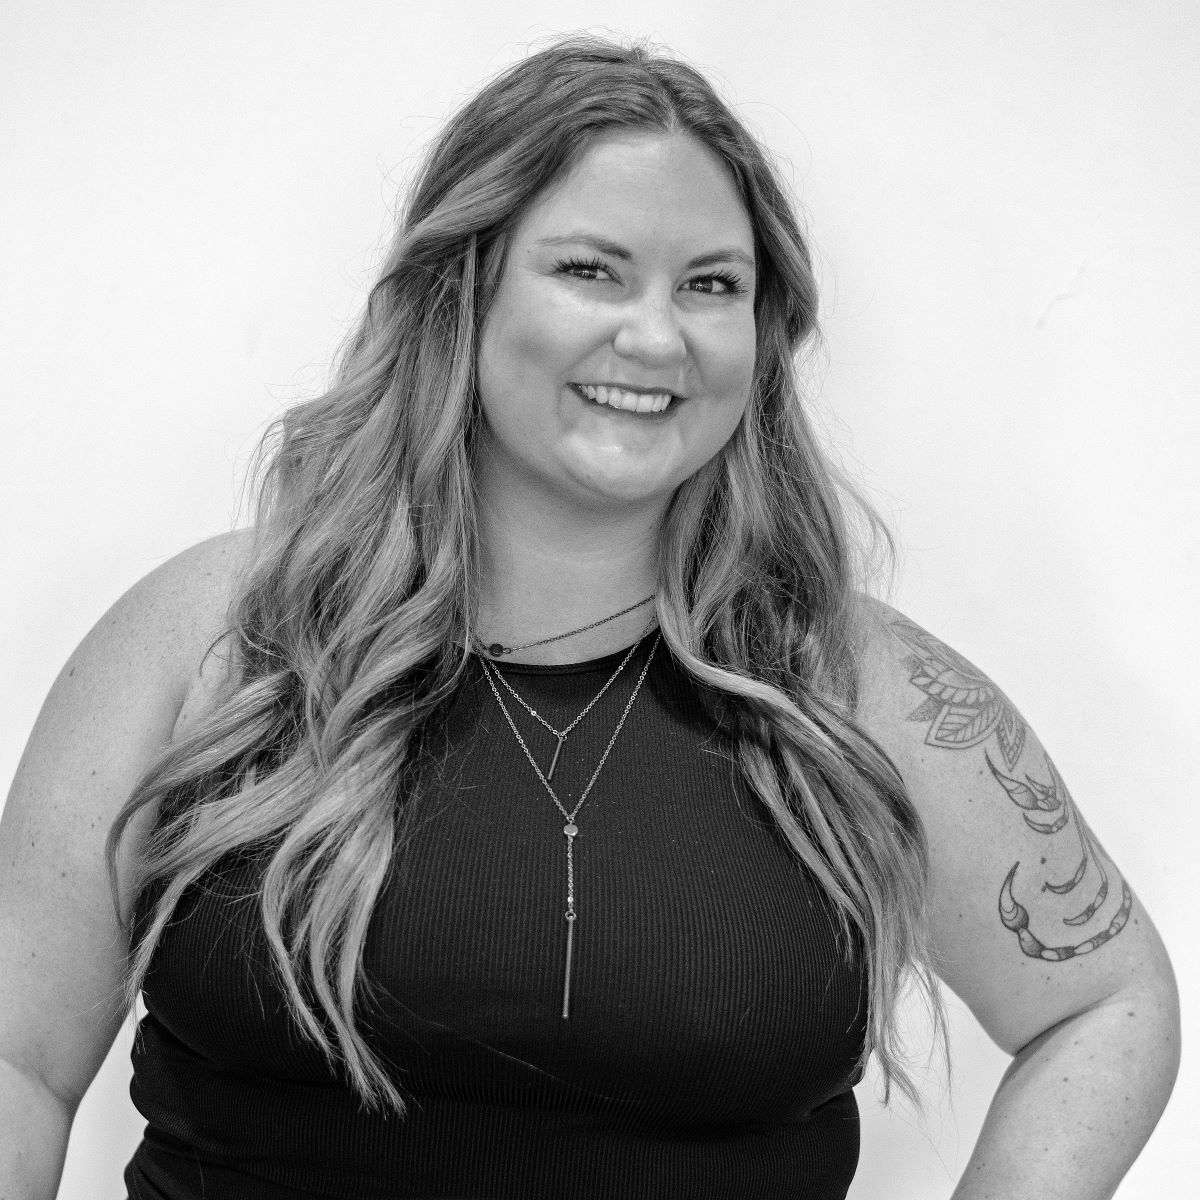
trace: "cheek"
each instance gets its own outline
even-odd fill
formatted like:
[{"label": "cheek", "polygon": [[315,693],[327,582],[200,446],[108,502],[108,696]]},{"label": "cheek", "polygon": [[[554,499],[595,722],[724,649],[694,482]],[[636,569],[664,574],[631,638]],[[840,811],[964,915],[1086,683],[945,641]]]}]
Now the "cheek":
[{"label": "cheek", "polygon": [[695,342],[694,349],[698,357],[703,356],[705,373],[716,383],[719,379],[725,390],[731,392],[748,388],[753,375],[757,351],[757,328],[753,312],[746,310],[737,314],[728,314],[726,318],[709,326]]},{"label": "cheek", "polygon": [[746,411],[753,386],[757,353],[755,330],[752,320],[739,327],[729,330],[725,339],[710,360],[711,372],[709,381],[714,392],[724,398],[725,402],[719,408],[720,419],[713,431],[714,453],[732,437]]},{"label": "cheek", "polygon": [[506,314],[497,314],[486,324],[480,340],[477,364],[478,389],[481,407],[488,424],[495,428],[502,428],[520,423],[522,398],[527,394],[532,377],[531,348],[532,341],[527,330]]},{"label": "cheek", "polygon": [[748,402],[754,379],[757,351],[755,326],[752,319],[727,328],[710,344],[706,372],[712,392],[726,399],[738,412],[731,418],[734,425]]},{"label": "cheek", "polygon": [[536,297],[512,293],[494,310],[485,324],[480,342],[478,374],[481,398],[486,412],[491,404],[513,404],[532,394],[542,394],[570,373],[568,369],[578,357],[581,340],[567,316],[559,313]]},{"label": "cheek", "polygon": [[741,330],[738,344],[739,350],[736,356],[739,372],[743,380],[743,385],[748,396],[750,387],[753,381],[757,357],[757,327],[752,315]]}]

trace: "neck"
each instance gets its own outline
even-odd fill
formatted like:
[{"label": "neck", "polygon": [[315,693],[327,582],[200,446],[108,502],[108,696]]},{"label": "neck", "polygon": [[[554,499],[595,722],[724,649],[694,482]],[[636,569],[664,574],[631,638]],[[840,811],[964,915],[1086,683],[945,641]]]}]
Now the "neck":
[{"label": "neck", "polygon": [[[483,644],[526,645],[601,620],[655,592],[658,563],[657,545],[662,512],[636,509],[618,513],[547,513],[531,506],[491,497],[480,502],[480,531],[483,573],[476,633]],[[643,633],[655,614],[652,602],[597,627],[557,641],[508,656],[504,660],[553,665],[587,660],[631,644]]]}]

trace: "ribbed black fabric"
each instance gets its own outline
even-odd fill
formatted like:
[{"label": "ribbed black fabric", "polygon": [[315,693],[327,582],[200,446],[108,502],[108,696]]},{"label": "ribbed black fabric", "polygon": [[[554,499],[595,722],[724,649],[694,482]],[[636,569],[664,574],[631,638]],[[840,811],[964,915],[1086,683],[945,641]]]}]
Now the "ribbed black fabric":
[{"label": "ribbed black fabric", "polygon": [[[831,906],[740,778],[694,687],[661,645],[630,717],[577,821],[575,950],[570,1018],[562,1019],[566,874],[564,823],[507,727],[478,665],[447,716],[443,766],[425,771],[416,836],[374,912],[365,961],[378,996],[364,1024],[410,1102],[408,1116],[369,1114],[287,1021],[256,920],[254,860],[231,860],[187,896],[153,960],[131,1092],[149,1127],[125,1175],[134,1200],[276,1200],[301,1195],[373,1200],[540,1200],[844,1198],[858,1158],[858,1117],[851,1087],[865,1028],[865,970],[843,952]],[[654,636],[566,742],[554,781],[568,810],[585,785],[627,702]],[[505,678],[560,729],[578,713],[620,661],[620,654],[569,667],[504,666]],[[504,694],[520,730],[545,768],[555,740]]]}]

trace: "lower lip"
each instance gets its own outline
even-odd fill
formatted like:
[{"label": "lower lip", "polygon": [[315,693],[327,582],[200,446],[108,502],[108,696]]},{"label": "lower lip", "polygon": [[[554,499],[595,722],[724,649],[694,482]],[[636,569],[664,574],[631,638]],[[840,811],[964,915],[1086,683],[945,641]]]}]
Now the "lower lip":
[{"label": "lower lip", "polygon": [[615,407],[592,400],[574,384],[568,384],[568,389],[574,394],[589,408],[615,417],[634,418],[640,421],[662,421],[670,418],[677,406],[682,402],[679,397],[673,397],[666,408],[658,412],[649,411],[641,412]]}]

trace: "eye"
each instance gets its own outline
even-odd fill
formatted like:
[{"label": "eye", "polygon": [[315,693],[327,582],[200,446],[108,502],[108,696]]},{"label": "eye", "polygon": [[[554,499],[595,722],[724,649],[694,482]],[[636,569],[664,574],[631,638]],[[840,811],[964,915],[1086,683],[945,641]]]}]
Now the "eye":
[{"label": "eye", "polygon": [[740,277],[730,272],[722,271],[696,277],[688,281],[688,288],[702,294],[725,295],[734,295],[743,294],[746,290],[744,283]]},{"label": "eye", "polygon": [[595,257],[590,259],[571,258],[557,260],[556,269],[560,273],[587,280],[594,280],[598,278],[600,272],[608,273],[608,269],[600,259]]}]

